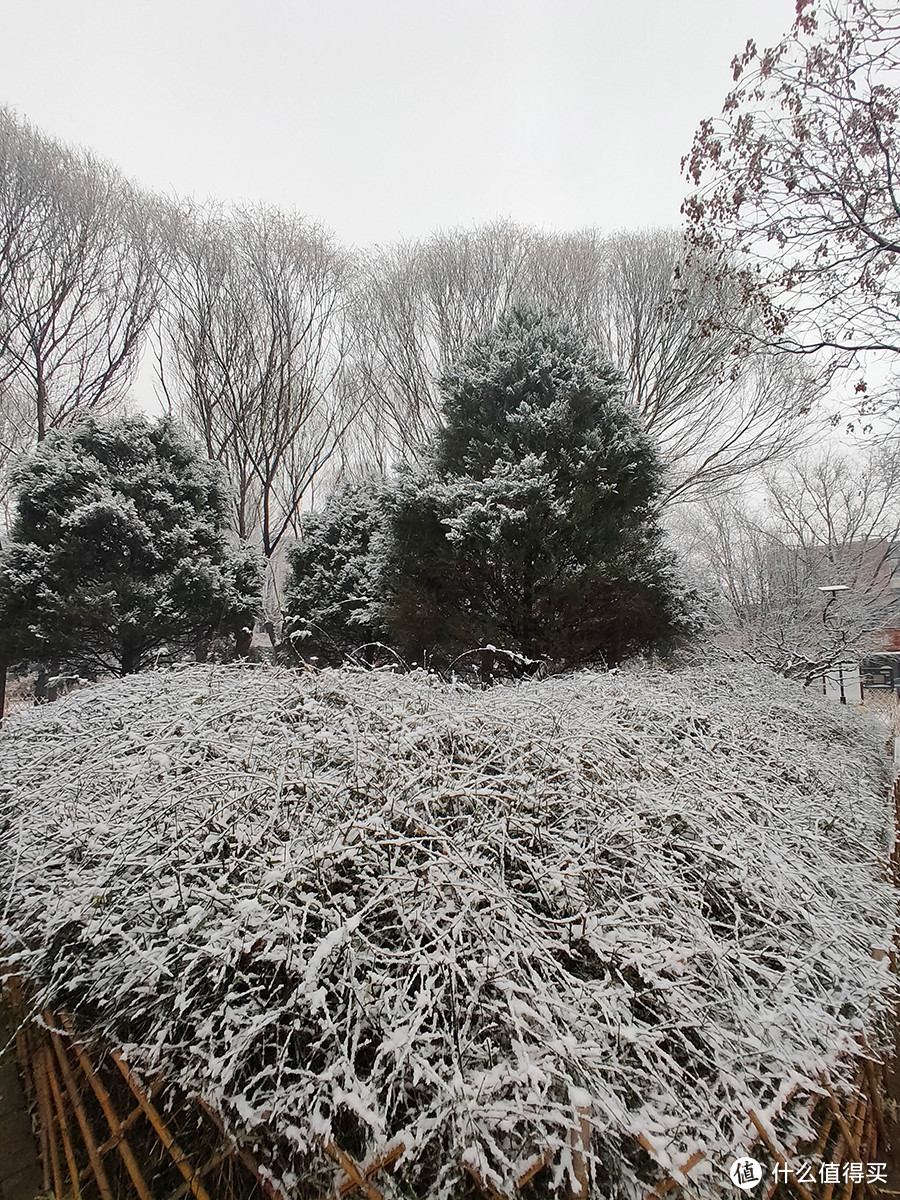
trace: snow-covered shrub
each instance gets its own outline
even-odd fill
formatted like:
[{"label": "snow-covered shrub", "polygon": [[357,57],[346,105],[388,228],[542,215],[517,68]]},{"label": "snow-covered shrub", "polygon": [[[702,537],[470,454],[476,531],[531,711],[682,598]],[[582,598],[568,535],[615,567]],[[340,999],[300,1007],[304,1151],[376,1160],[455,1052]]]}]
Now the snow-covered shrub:
[{"label": "snow-covered shrub", "polygon": [[477,343],[443,379],[443,420],[425,467],[402,474],[388,496],[388,521],[380,577],[385,599],[380,610],[386,626],[409,655],[439,652],[451,657],[485,643],[567,664],[603,659],[611,664],[644,647],[663,645],[694,628],[688,591],[678,583],[674,560],[664,545],[655,507],[662,487],[659,457],[635,410],[623,401],[621,376],[566,325],[547,317],[516,310]]},{"label": "snow-covered shrub", "polygon": [[128,673],[141,669],[162,647],[188,647],[217,634],[237,636],[253,619],[261,569],[251,553],[231,548],[227,483],[221,468],[202,457],[172,421],[128,417],[101,423],[92,417],[66,430],[54,431],[17,467],[14,477],[17,503],[11,538],[0,555],[0,656],[12,662],[26,657],[94,675],[99,671]]},{"label": "snow-covered shrub", "polygon": [[570,1181],[570,1132],[590,1110],[592,1195],[644,1198],[662,1168],[674,1174],[697,1151],[687,1195],[712,1200],[731,1190],[726,1166],[751,1140],[751,1107],[785,1145],[801,1131],[823,1068],[839,1086],[842,1057],[864,1029],[877,1046],[879,1015],[890,1012],[886,967],[871,951],[891,944],[897,911],[886,868],[890,831],[883,729],[767,674],[701,671],[585,673],[485,691],[441,684],[421,673],[273,670],[240,666],[162,671],[107,683],[45,708],[14,713],[0,734],[0,937],[11,966],[36,986],[35,1003],[70,1007],[79,1026],[206,1100],[251,1143],[291,1197],[327,1195],[335,1183],[321,1141],[330,1136],[358,1159],[404,1142],[396,1173],[377,1177],[389,1198],[465,1196],[466,1165],[506,1196],[534,1155],[549,1152],[536,1194],[562,1194]]}]

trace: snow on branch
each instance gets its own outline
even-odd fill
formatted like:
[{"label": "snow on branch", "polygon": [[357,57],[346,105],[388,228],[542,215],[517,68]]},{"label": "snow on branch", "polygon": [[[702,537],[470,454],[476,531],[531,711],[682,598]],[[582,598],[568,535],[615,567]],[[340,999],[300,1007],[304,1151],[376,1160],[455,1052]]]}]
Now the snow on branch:
[{"label": "snow on branch", "polygon": [[644,1194],[658,1172],[637,1138],[670,1170],[700,1152],[691,1193],[718,1196],[721,1164],[750,1143],[749,1109],[786,1138],[803,1131],[808,1096],[823,1069],[842,1079],[841,1060],[863,1028],[874,1038],[888,1003],[888,975],[870,951],[890,944],[896,904],[884,870],[889,840],[884,730],[776,678],[743,670],[719,680],[705,671],[585,673],[481,691],[414,673],[270,670],[243,665],[155,672],[102,685],[8,719],[0,735],[0,929],[9,967],[32,981],[36,1003],[68,1007],[82,1030],[120,1047],[139,1070],[163,1069],[251,1141],[283,1188],[304,1197],[329,1188],[334,1170],[320,1149],[329,1138],[358,1158],[404,1143],[395,1174],[378,1179],[388,1195],[456,1196],[466,1170],[506,1195],[537,1155],[547,1155],[547,1187],[561,1193],[585,1165],[571,1131],[590,1128],[587,1161],[600,1194]]}]

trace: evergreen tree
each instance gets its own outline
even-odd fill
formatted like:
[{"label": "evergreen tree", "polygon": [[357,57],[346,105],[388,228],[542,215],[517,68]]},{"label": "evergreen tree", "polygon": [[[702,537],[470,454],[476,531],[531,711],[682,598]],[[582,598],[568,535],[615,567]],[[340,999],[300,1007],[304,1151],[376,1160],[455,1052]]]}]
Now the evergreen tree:
[{"label": "evergreen tree", "polygon": [[338,663],[360,646],[382,640],[384,633],[372,609],[380,595],[377,571],[377,546],[381,534],[387,485],[378,478],[346,482],[331,495],[323,508],[304,517],[302,541],[288,553],[290,570],[285,596],[285,641],[292,654]]},{"label": "evergreen tree", "polygon": [[689,596],[680,584],[657,519],[656,502],[661,486],[661,464],[637,414],[623,403],[621,377],[564,324],[532,313],[515,311],[479,342],[443,380],[443,423],[425,469],[404,473],[387,499],[387,533],[380,573],[382,619],[406,654],[435,651],[450,657],[488,643],[532,657],[573,664],[601,657],[611,663],[640,648],[662,644],[691,627]]},{"label": "evergreen tree", "polygon": [[104,425],[91,418],[65,431],[51,432],[15,473],[17,508],[10,541],[0,557],[0,626],[4,631],[1,647],[11,661],[49,661],[89,674],[110,670],[124,675],[141,669],[160,648],[186,648],[218,634],[232,634],[247,644],[246,626],[252,625],[259,585],[259,568],[252,554],[231,548],[228,527],[229,498],[222,469],[204,459],[167,418],[152,424],[141,418],[122,418]]}]

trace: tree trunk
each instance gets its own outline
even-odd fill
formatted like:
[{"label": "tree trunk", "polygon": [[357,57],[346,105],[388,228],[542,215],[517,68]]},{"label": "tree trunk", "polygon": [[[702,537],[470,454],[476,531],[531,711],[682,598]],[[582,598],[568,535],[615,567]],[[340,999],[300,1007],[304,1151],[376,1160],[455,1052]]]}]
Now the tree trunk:
[{"label": "tree trunk", "polygon": [[140,647],[128,643],[124,643],[121,648],[120,655],[120,668],[122,676],[136,673],[140,670],[141,660],[141,651]]},{"label": "tree trunk", "polygon": [[37,439],[38,443],[42,442],[46,434],[47,412],[47,389],[42,366],[39,356],[36,356],[37,360],[36,367],[37,380],[36,409]]},{"label": "tree trunk", "polygon": [[5,715],[5,707],[8,669],[5,662],[0,662],[0,721],[1,723]]}]

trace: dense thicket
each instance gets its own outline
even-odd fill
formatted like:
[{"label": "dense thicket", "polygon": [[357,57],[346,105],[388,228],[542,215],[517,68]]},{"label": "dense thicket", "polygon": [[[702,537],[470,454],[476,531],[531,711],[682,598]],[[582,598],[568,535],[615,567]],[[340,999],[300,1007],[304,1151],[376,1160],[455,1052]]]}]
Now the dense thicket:
[{"label": "dense thicket", "polygon": [[[283,1195],[305,1200],[335,1193],[335,1168],[321,1147],[327,1137],[363,1164],[403,1141],[408,1152],[375,1182],[386,1196],[455,1200],[487,1194],[570,1200],[574,1192],[573,1133],[584,1141],[590,1178],[580,1197],[647,1197],[665,1174],[637,1137],[682,1168],[706,1154],[680,1194],[699,1200],[722,1200],[729,1164],[758,1137],[747,1112],[762,1113],[779,1146],[806,1135],[823,1074],[853,1098],[860,1030],[876,1054],[890,1043],[894,976],[869,950],[892,944],[897,900],[888,876],[890,765],[883,752],[884,728],[761,671],[687,671],[592,672],[485,692],[445,685],[423,673],[254,671],[240,666],[149,672],[13,716],[0,739],[0,936],[14,968],[34,985],[34,1008],[65,1009],[96,1045],[129,1046],[129,1063],[147,1079],[157,1073],[213,1106],[240,1144],[249,1144]],[[548,1164],[531,1188],[515,1184],[546,1147]]]},{"label": "dense thicket", "polygon": [[0,649],[11,662],[29,657],[90,674],[105,670],[125,674],[139,670],[158,650],[189,647],[218,634],[238,637],[252,620],[260,573],[252,555],[230,548],[227,481],[218,465],[205,460],[168,419],[153,423],[137,418],[121,418],[104,425],[90,418],[66,431],[52,432],[16,470],[17,508],[11,539],[0,556]]}]

